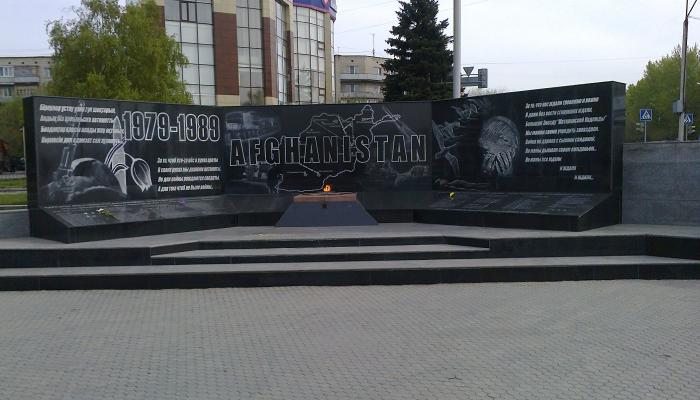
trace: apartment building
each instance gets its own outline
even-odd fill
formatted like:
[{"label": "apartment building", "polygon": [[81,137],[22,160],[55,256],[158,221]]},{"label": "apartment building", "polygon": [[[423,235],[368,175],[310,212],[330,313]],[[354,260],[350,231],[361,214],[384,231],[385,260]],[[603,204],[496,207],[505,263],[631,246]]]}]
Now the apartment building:
[{"label": "apartment building", "polygon": [[24,97],[34,95],[40,87],[51,80],[51,68],[52,60],[50,56],[44,57],[0,57],[0,103],[9,101],[16,96]]},{"label": "apartment building", "polygon": [[336,79],[336,101],[339,103],[368,103],[379,102],[383,100],[383,95],[381,91],[384,82],[385,72],[382,65],[387,58],[363,55],[335,55]]}]

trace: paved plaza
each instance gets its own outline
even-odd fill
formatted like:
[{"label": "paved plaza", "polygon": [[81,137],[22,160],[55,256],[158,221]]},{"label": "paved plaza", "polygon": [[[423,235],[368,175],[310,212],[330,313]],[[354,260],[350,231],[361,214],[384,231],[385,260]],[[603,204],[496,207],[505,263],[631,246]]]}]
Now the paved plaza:
[{"label": "paved plaza", "polygon": [[0,399],[487,399],[698,399],[700,381],[700,281],[591,281],[585,282],[347,287],[319,287],[136,291],[0,292]]}]

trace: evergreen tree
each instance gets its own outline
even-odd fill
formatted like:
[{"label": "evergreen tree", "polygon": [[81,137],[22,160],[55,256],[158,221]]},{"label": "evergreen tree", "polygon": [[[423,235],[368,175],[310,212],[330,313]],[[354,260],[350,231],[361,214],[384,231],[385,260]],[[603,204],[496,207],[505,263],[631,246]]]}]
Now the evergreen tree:
[{"label": "evergreen tree", "polygon": [[165,33],[159,8],[150,0],[120,6],[118,0],[81,0],[82,6],[76,10],[77,18],[69,21],[57,21],[49,24],[50,43],[54,51],[54,62],[52,70],[52,81],[48,87],[49,95],[180,103],[191,103],[191,98],[179,76],[179,68],[186,64],[187,60],[176,41]]},{"label": "evergreen tree", "polygon": [[383,65],[387,73],[383,90],[385,101],[417,100],[431,100],[451,98],[451,74],[453,55],[447,47],[452,40],[451,36],[445,36],[444,31],[448,25],[447,19],[437,22],[438,0],[409,0],[400,2],[400,10],[396,12],[398,19],[398,24],[392,27],[391,36],[386,42],[391,47],[385,51],[391,56]]}]

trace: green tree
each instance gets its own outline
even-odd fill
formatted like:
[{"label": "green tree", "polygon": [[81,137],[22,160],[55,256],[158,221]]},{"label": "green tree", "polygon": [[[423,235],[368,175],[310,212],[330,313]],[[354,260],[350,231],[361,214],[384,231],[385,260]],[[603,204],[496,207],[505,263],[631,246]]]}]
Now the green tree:
[{"label": "green tree", "polygon": [[49,95],[63,96],[184,103],[191,103],[191,99],[179,77],[179,68],[186,64],[187,60],[176,41],[167,35],[162,25],[160,9],[151,0],[120,6],[118,0],[81,0],[81,7],[75,9],[77,18],[66,21],[53,21],[47,26],[51,46],[54,50],[53,80],[48,87]]},{"label": "green tree", "polygon": [[451,98],[451,74],[453,54],[447,47],[452,38],[443,34],[448,25],[447,19],[437,22],[438,0],[409,0],[400,2],[400,10],[396,12],[398,19],[398,24],[392,27],[391,36],[386,42],[391,47],[385,51],[391,56],[383,65],[387,73],[383,90],[385,101],[417,100],[431,100]]},{"label": "green tree", "polygon": [[[659,60],[649,62],[646,67],[643,78],[636,83],[628,86],[626,98],[626,125],[625,140],[630,142],[643,140],[643,133],[636,130],[640,109],[649,108],[654,110],[653,121],[647,124],[647,140],[651,141],[666,140],[675,140],[678,135],[678,116],[672,111],[672,103],[679,98],[680,88],[681,50],[680,45],[669,55],[663,57]],[[700,110],[700,86],[696,83],[700,82],[700,50],[696,44],[688,50],[687,59],[687,68],[686,105],[687,111],[697,114]]]},{"label": "green tree", "polygon": [[0,105],[0,140],[4,141],[8,144],[10,155],[15,156],[23,156],[23,143],[22,130],[24,118],[23,117],[23,110],[22,99],[16,96],[14,99],[4,104]]}]

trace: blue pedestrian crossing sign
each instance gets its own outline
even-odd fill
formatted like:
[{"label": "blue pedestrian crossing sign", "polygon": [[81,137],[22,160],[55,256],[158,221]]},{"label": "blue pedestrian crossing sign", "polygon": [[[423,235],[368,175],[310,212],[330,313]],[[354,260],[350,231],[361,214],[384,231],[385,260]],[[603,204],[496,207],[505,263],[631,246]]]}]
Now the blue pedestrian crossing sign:
[{"label": "blue pedestrian crossing sign", "polygon": [[694,122],[694,114],[692,113],[686,113],[685,115],[684,124],[687,125],[692,125]]},{"label": "blue pedestrian crossing sign", "polygon": [[640,109],[639,114],[639,116],[640,122],[651,122],[653,119],[653,109]]}]

